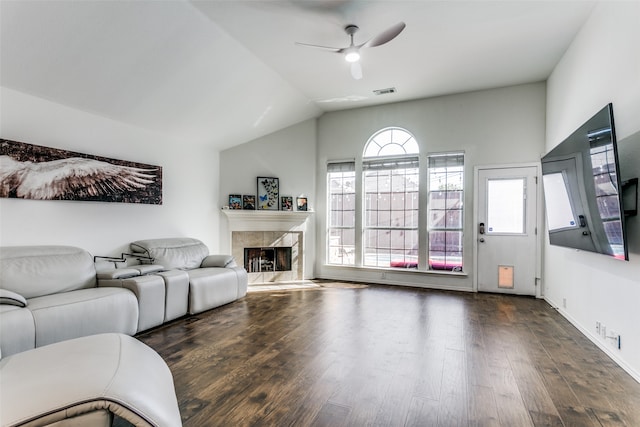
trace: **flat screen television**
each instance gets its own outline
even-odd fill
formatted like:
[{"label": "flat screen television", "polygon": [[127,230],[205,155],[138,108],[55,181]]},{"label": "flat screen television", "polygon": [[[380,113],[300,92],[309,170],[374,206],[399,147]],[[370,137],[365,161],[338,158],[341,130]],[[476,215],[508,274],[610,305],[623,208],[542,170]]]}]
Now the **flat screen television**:
[{"label": "flat screen television", "polygon": [[619,163],[612,104],[608,104],[541,159],[547,223],[550,244],[603,254],[628,261],[628,246],[626,236]]}]

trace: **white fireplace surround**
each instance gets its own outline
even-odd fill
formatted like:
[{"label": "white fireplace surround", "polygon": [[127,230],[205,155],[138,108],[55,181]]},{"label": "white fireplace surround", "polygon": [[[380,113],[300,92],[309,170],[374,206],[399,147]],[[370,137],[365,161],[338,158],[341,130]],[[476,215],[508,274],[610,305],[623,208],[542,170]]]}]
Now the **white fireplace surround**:
[{"label": "white fireplace surround", "polygon": [[309,253],[308,246],[311,240],[306,235],[308,227],[308,219],[314,212],[288,211],[266,211],[236,210],[224,209],[223,211],[229,222],[229,231],[230,253],[234,256],[239,265],[244,265],[244,248],[249,247],[292,247],[292,271],[249,273],[249,284],[258,284],[307,280],[305,264],[305,253]]}]

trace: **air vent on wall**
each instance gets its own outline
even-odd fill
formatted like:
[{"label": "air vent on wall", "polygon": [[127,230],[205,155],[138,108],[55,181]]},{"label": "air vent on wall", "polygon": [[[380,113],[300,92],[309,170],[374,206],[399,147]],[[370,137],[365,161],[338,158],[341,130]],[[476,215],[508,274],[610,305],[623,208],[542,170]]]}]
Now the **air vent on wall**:
[{"label": "air vent on wall", "polygon": [[389,88],[373,90],[373,93],[376,95],[382,95],[391,94],[396,92],[396,90],[394,87],[390,87],[392,88]]}]

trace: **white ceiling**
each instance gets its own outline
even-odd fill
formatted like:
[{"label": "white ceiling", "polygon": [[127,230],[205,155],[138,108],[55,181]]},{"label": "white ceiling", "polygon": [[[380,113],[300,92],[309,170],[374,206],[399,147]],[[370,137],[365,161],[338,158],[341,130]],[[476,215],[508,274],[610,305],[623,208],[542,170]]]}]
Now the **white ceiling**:
[{"label": "white ceiling", "polygon": [[[406,1],[402,0],[210,1],[64,1],[1,1],[1,80],[2,86],[126,123],[175,136],[182,140],[224,149],[333,110],[358,107],[545,80],[587,18],[595,2],[589,1]],[[294,41],[345,48],[349,41],[343,29],[349,23],[361,27],[354,39],[358,45],[402,20],[408,27],[390,43],[362,51],[363,80],[352,79],[348,65],[339,54],[294,45]],[[371,91],[391,87],[397,88],[394,94],[377,96]]]}]

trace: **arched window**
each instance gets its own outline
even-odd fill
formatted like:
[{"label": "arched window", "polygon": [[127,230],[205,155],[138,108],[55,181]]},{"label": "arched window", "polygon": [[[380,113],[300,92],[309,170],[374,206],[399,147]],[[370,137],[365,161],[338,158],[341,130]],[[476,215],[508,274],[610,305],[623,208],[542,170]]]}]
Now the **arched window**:
[{"label": "arched window", "polygon": [[395,156],[419,153],[419,148],[416,139],[407,131],[400,128],[386,128],[381,130],[372,136],[367,143],[364,150],[364,158],[387,156]]},{"label": "arched window", "polygon": [[373,135],[365,145],[363,156],[363,186],[364,190],[363,203],[364,207],[363,228],[363,265],[374,267],[418,268],[418,248],[419,185],[419,147],[417,141],[407,130],[393,127],[383,129]]}]

